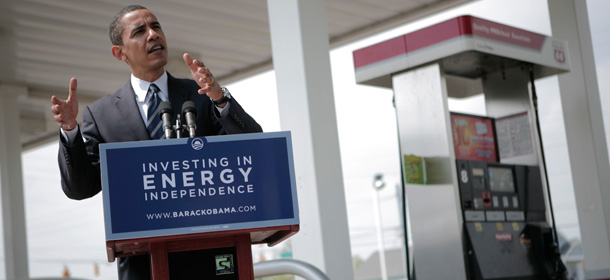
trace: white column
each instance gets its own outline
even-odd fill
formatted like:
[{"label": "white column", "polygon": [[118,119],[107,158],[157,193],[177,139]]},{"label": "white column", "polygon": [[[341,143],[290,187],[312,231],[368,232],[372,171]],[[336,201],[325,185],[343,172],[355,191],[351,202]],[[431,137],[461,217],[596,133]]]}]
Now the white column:
[{"label": "white column", "polygon": [[300,232],[291,238],[294,257],[312,264],[324,271],[332,279],[353,279],[353,271],[342,174],[329,54],[329,45],[324,4],[324,0],[267,0],[273,53],[274,70],[276,75],[281,128],[292,131],[292,135],[300,213]]},{"label": "white column", "polygon": [[24,195],[22,177],[21,146],[18,101],[18,95],[27,95],[27,88],[19,86],[0,85],[0,190],[2,198],[2,219],[4,240],[6,279],[29,279],[27,246],[26,235],[25,216]]},{"label": "white column", "polygon": [[608,152],[602,116],[602,111],[596,74],[586,1],[576,0],[548,0],[553,36],[560,39],[568,39],[570,64],[570,73],[558,75],[559,81],[568,147],[583,248],[584,252],[587,279],[610,279],[610,166],[608,158]]}]

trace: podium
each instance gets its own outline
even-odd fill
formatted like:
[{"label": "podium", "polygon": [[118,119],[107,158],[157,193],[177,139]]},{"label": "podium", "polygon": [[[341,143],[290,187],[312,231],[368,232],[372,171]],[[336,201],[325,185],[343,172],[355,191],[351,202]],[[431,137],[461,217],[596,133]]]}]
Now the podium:
[{"label": "podium", "polygon": [[197,252],[201,257],[201,274],[207,279],[254,279],[251,249],[251,244],[277,245],[299,231],[298,208],[290,132],[274,132],[234,135],[100,144],[100,153],[107,255],[110,263],[119,257],[150,255],[152,279],[169,279],[171,268],[171,255],[183,252]]}]

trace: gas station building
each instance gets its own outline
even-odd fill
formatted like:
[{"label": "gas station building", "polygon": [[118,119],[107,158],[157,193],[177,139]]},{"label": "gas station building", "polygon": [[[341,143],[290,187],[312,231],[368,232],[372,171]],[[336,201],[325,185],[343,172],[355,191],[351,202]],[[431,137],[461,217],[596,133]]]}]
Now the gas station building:
[{"label": "gas station building", "polygon": [[[583,253],[584,280],[610,279],[610,163],[586,0],[547,0],[552,35],[548,36],[473,16],[459,16],[361,48],[353,52],[356,83],[391,89],[396,110],[402,195],[406,209],[396,215],[406,215],[413,242],[405,252],[405,265],[417,279],[534,279],[555,273],[561,261],[556,254],[556,236],[540,129],[535,81],[553,75],[558,81]],[[227,83],[270,69],[274,69],[281,130],[291,131],[300,211],[300,232],[291,239],[292,258],[312,264],[333,279],[355,279],[346,202],[347,187],[344,183],[329,53],[333,47],[467,3],[472,1],[356,1],[370,5],[400,6],[403,11],[392,16],[379,16],[378,22],[352,24],[350,31],[336,33],[338,18],[324,20],[334,12],[359,14],[364,8],[349,2],[314,0],[269,0],[256,6],[268,20],[269,48],[259,47],[270,59],[237,65],[217,77]],[[30,279],[28,248],[21,157],[23,151],[42,144],[57,142],[57,129],[49,119],[32,120],[37,113],[26,118],[23,107],[30,106],[49,115],[50,95],[63,96],[70,77],[80,73],[53,74],[37,80],[31,77],[45,69],[34,69],[37,58],[28,56],[27,50],[35,49],[27,38],[41,35],[37,33],[19,33],[20,28],[45,30],[44,24],[15,16],[39,5],[32,0],[20,4],[15,1],[5,2],[0,35],[15,43],[2,47],[13,60],[5,60],[4,78],[0,78],[0,192],[2,199],[3,238],[5,279]],[[77,46],[65,50],[79,63],[98,57],[99,53],[89,54],[86,46],[73,43],[89,36],[89,30],[106,35],[99,26],[80,28],[49,18],[51,28],[64,29],[65,34],[54,43],[65,40]],[[486,115],[469,115],[450,112],[446,99],[471,97],[484,94]],[[81,72],[85,84],[98,75],[112,85],[125,83],[126,75],[109,74],[106,57],[98,62],[102,72],[89,66]],[[108,0],[85,4],[75,2],[63,8],[81,5],[80,11],[103,9],[117,12],[123,3]],[[159,0],[142,4],[164,16],[170,29],[181,16],[162,10],[168,7]],[[96,84],[90,88],[84,87],[81,108],[101,95]],[[230,27],[236,22],[215,20],[225,30],[224,42],[236,45]],[[25,135],[24,129],[33,123],[42,123],[39,135]],[[187,47],[192,41],[176,43],[176,51],[191,51]],[[92,25],[100,18],[109,19],[114,13],[92,16]],[[232,60],[219,51],[218,61],[229,64]],[[71,62],[56,61],[56,65],[70,69]],[[210,2],[210,8],[221,10],[228,7]],[[194,9],[206,9],[191,1],[185,1]],[[72,23],[87,23],[87,17],[77,18]],[[171,60],[167,69],[175,69],[176,62]],[[507,261],[518,268],[506,267]]]}]

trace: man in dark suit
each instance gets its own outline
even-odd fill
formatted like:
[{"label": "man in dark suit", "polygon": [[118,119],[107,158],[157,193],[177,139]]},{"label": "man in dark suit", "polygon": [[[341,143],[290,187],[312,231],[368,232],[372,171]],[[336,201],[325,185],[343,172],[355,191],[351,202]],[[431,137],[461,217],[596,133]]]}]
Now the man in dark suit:
[{"label": "man in dark suit", "polygon": [[[176,115],[182,113],[182,104],[186,101],[193,101],[197,110],[196,125],[196,135],[201,136],[255,132],[262,132],[262,128],[231,96],[227,89],[220,86],[210,71],[201,61],[193,59],[186,52],[183,57],[192,74],[194,80],[175,78],[165,71],[168,53],[165,37],[160,24],[154,15],[145,7],[134,5],[122,9],[114,18],[110,26],[110,37],[113,44],[111,50],[114,57],[128,64],[132,74],[130,80],[114,94],[103,97],[85,108],[83,112],[83,121],[79,128],[76,119],[78,111],[77,84],[76,78],[70,79],[69,96],[65,101],[53,96],[51,110],[61,130],[58,161],[61,173],[63,191],[70,198],[79,200],[91,197],[100,192],[101,188],[99,152],[99,144],[104,143],[158,139],[161,134],[160,125],[153,127],[159,114],[153,110],[160,101],[170,101]],[[149,257],[144,256],[119,259],[118,267],[120,279],[150,279]],[[170,258],[170,263],[177,263],[182,266],[181,271],[186,271],[198,253],[192,252]]]}]

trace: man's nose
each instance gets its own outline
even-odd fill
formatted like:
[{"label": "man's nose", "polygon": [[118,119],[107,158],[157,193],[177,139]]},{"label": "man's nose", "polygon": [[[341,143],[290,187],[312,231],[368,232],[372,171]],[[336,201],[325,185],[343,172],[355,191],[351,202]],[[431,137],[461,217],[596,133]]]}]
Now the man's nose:
[{"label": "man's nose", "polygon": [[149,35],[147,39],[149,40],[147,41],[151,41],[157,39],[159,35],[158,34],[154,29],[151,28],[149,29],[148,30]]}]

